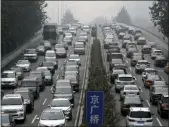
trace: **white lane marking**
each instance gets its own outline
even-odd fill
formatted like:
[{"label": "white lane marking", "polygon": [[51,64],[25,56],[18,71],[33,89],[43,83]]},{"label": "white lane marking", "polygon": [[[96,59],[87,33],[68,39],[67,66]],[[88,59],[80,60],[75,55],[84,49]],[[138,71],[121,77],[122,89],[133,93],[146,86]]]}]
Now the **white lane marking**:
[{"label": "white lane marking", "polygon": [[59,75],[57,75],[56,79],[58,79]]},{"label": "white lane marking", "polygon": [[37,115],[37,114],[36,114],[31,123],[34,123],[35,119],[36,121]]},{"label": "white lane marking", "polygon": [[147,103],[149,107],[151,106],[148,100],[146,100]]},{"label": "white lane marking", "polygon": [[131,72],[132,70],[131,66],[130,68],[129,68]]},{"label": "white lane marking", "polygon": [[128,60],[126,60],[126,63],[128,63]]},{"label": "white lane marking", "polygon": [[46,97],[42,105],[44,105],[46,103],[47,99]]},{"label": "white lane marking", "polygon": [[162,125],[159,119],[156,117],[156,119],[158,122],[161,127]]},{"label": "white lane marking", "polygon": [[163,77],[161,75],[162,80],[165,81]]}]

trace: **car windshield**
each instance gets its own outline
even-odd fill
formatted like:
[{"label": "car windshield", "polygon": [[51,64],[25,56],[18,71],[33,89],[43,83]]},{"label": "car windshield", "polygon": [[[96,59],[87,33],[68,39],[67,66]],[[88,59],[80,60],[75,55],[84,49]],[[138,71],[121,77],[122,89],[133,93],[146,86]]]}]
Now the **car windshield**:
[{"label": "car windshield", "polygon": [[9,116],[7,115],[1,115],[1,124],[7,123],[5,124],[9,123]]},{"label": "car windshield", "polygon": [[19,94],[25,99],[29,99],[29,97],[28,92],[17,91],[14,93]]},{"label": "car windshield", "polygon": [[65,47],[61,44],[57,44],[56,46],[55,44],[55,48],[63,48]]},{"label": "car windshield", "polygon": [[27,87],[36,87],[36,82],[34,81],[22,81],[22,86]]},{"label": "car windshield", "polygon": [[30,63],[26,60],[22,60],[24,61],[18,61],[18,64],[28,64]]},{"label": "car windshield", "polygon": [[68,76],[72,76],[70,75],[76,76],[77,74],[77,72],[75,71],[66,71],[65,73],[65,77]]},{"label": "car windshield", "polygon": [[75,48],[84,48],[84,45],[82,44],[75,44]]},{"label": "car windshield", "polygon": [[22,105],[22,102],[20,98],[5,98],[7,99],[2,99],[1,105]]},{"label": "car windshield", "polygon": [[112,59],[112,63],[122,63],[122,60],[120,59]]},{"label": "car windshield", "polygon": [[56,88],[55,93],[58,94],[71,94],[72,92],[71,88]]},{"label": "car windshield", "polygon": [[58,52],[65,52],[65,49],[63,48],[59,48],[55,51]]},{"label": "car windshield", "polygon": [[2,73],[1,79],[2,78],[15,78],[15,73]]},{"label": "car windshield", "polygon": [[51,107],[69,107],[70,105],[70,104],[69,100],[52,100],[51,105]]},{"label": "car windshield", "polygon": [[151,113],[150,112],[140,111],[133,111],[130,113],[130,117],[137,118],[151,118]]},{"label": "car windshield", "polygon": [[51,75],[50,71],[44,71],[44,75],[47,76],[51,76]]},{"label": "car windshield", "polygon": [[66,81],[60,81],[62,82],[58,81],[57,84],[58,85],[64,86],[65,85],[70,85],[70,83]]},{"label": "car windshield", "polygon": [[141,104],[140,97],[136,96],[125,96],[124,103],[125,104]]},{"label": "car windshield", "polygon": [[76,80],[77,82],[76,77],[77,76],[70,75],[68,76],[66,76],[65,79],[68,79],[75,82]]},{"label": "car windshield", "polygon": [[77,68],[75,67],[68,67],[70,66],[66,67],[66,71],[77,71]]},{"label": "car windshield", "polygon": [[67,41],[72,40],[68,37],[65,37],[64,40],[69,40]]},{"label": "car windshield", "polygon": [[50,57],[44,59],[47,61],[56,62],[56,58],[54,57],[48,58]]},{"label": "car windshield", "polygon": [[71,55],[69,59],[79,59],[79,56],[73,55]]},{"label": "car windshield", "polygon": [[132,81],[134,79],[131,77],[119,77],[119,80],[122,81]]},{"label": "car windshield", "polygon": [[50,66],[54,66],[53,62],[45,62],[44,61],[43,66],[48,66],[46,67]]},{"label": "car windshield", "polygon": [[124,70],[115,70],[114,69],[113,74],[124,74]]},{"label": "car windshield", "polygon": [[48,57],[55,57],[55,53],[51,52],[48,52],[48,54],[47,52],[45,56]]},{"label": "car windshield", "polygon": [[46,68],[39,67],[35,70],[39,71],[43,71],[41,72],[47,71],[49,70],[45,67]]},{"label": "car windshield", "polygon": [[138,88],[136,87],[125,87],[125,90],[138,90]]},{"label": "car windshield", "polygon": [[58,111],[60,112],[56,111],[58,112],[52,111],[54,112],[50,111],[52,112],[43,112],[41,116],[41,120],[60,120],[64,119],[64,117],[62,113],[63,112]]},{"label": "car windshield", "polygon": [[155,91],[157,92],[155,93],[168,93],[168,88],[161,87],[157,87]]}]

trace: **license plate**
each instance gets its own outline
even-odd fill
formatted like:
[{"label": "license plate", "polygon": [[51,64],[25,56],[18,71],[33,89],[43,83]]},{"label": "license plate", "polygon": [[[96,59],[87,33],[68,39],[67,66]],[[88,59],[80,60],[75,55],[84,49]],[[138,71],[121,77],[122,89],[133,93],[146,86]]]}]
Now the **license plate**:
[{"label": "license plate", "polygon": [[144,121],[137,121],[138,124],[144,124]]}]

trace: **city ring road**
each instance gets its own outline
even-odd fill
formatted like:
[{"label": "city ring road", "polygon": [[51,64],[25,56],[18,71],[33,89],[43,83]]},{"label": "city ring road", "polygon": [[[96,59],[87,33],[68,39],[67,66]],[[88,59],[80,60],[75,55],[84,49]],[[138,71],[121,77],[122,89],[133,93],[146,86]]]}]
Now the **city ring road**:
[{"label": "city ring road", "polygon": [[[46,86],[45,90],[41,92],[40,91],[40,96],[34,103],[34,111],[31,113],[26,115],[26,119],[24,123],[17,122],[17,127],[26,126],[37,126],[39,121],[37,119],[41,114],[44,109],[47,108],[49,103],[51,102],[52,98],[51,90],[52,86]],[[70,54],[73,54],[73,47],[69,45],[69,49],[68,53],[67,58],[58,58],[58,68],[53,76],[53,84],[55,84],[57,79],[60,79],[62,75],[63,71],[63,66],[64,62],[68,59]],[[72,108],[72,113],[73,117],[72,120],[66,122],[66,126],[74,126],[74,123],[77,118],[75,118],[76,116],[80,96],[81,90],[78,92],[74,94],[75,101],[75,105],[73,109]],[[85,54],[86,55],[80,55],[81,60],[80,75],[80,88],[81,89],[83,80],[85,78],[84,75],[84,71],[86,70],[85,66],[86,62],[86,58],[88,54]],[[44,59],[44,56],[38,56],[38,60],[35,62],[31,63],[31,70],[35,70]],[[10,69],[19,59],[23,59],[23,55],[21,55],[13,62],[7,66],[4,70]],[[90,44],[91,38],[89,34],[89,40],[86,44],[85,51],[88,53],[88,49]],[[14,90],[11,89],[11,90],[4,89],[4,93],[10,93]],[[76,39],[79,35],[79,31],[80,32],[78,29],[77,35],[75,38],[74,36],[73,43],[74,43]],[[40,40],[41,41],[42,39],[42,38],[33,46],[31,47],[36,47]],[[29,74],[28,73],[29,72],[24,73],[24,77],[25,77]],[[60,40],[64,37],[60,36]],[[18,88],[20,86],[20,82],[19,84]],[[54,46],[51,47],[54,48]]]}]

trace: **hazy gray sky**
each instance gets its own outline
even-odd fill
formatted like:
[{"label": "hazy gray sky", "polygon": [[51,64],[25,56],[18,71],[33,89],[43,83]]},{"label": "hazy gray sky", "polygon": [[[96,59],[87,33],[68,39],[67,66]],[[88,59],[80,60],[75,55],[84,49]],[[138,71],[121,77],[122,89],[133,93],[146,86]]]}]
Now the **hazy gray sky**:
[{"label": "hazy gray sky", "polygon": [[[56,1],[47,1],[48,5],[48,6],[46,9],[48,15],[51,19],[50,23],[51,22],[57,22],[58,24],[58,18],[61,18],[61,7],[62,5],[62,10],[65,10],[69,8],[71,10],[75,17],[77,19],[82,23],[87,23],[91,22],[95,18],[99,16],[104,16],[109,19],[112,17],[110,16],[116,16],[119,11],[123,5],[126,7],[132,19],[139,17],[148,18],[149,16],[148,12],[149,12],[148,6],[149,7],[152,3],[152,1],[125,1],[127,2],[121,1],[65,1],[61,3],[62,2]],[[60,14],[58,17],[58,2],[59,4],[60,10]]]}]

